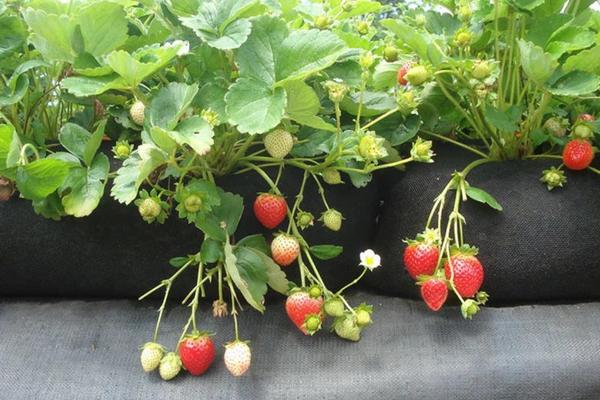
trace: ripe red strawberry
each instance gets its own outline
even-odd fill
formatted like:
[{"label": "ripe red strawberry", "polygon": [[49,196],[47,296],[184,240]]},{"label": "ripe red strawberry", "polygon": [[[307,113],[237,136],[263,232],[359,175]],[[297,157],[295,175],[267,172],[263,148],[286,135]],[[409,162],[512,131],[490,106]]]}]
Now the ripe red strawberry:
[{"label": "ripe red strawberry", "polygon": [[421,243],[410,243],[405,249],[403,258],[405,267],[411,278],[415,279],[420,275],[432,275],[436,268],[439,256],[439,249],[435,244]]},{"label": "ripe red strawberry", "polygon": [[[458,254],[450,256],[450,264],[447,260],[444,267],[445,269],[445,275],[448,280],[452,279],[457,292],[463,297],[472,297],[479,291],[484,279],[484,270],[479,260],[474,255],[464,254]],[[452,270],[453,272],[453,279],[452,276]]]},{"label": "ripe red strawberry", "polygon": [[441,279],[436,278],[432,278],[422,283],[420,291],[421,291],[421,295],[424,301],[429,308],[434,311],[438,311],[443,305],[447,299],[448,291],[447,285],[445,281]]},{"label": "ripe red strawberry", "polygon": [[248,370],[251,364],[251,350],[247,343],[242,341],[237,340],[227,344],[224,354],[224,362],[229,372],[235,376],[241,376]]},{"label": "ripe red strawberry", "polygon": [[405,78],[406,73],[407,73],[410,68],[410,63],[406,63],[398,70],[397,77],[397,81],[400,85],[405,86],[409,83],[408,82]]},{"label": "ripe red strawberry", "polygon": [[580,139],[574,139],[567,143],[564,148],[562,158],[566,167],[572,170],[582,170],[588,167],[591,163],[594,157],[594,154],[592,146],[588,141]]},{"label": "ripe red strawberry", "polygon": [[272,257],[277,264],[283,267],[288,266],[294,262],[298,258],[300,251],[300,246],[297,239],[291,235],[283,234],[278,234],[271,244],[271,249]]},{"label": "ripe red strawberry", "polygon": [[256,199],[253,206],[254,214],[261,224],[267,228],[272,229],[276,227],[285,219],[287,212],[287,204],[285,199],[281,196],[268,193],[261,193]]},{"label": "ripe red strawberry", "polygon": [[287,315],[300,331],[306,335],[312,334],[307,329],[305,325],[305,320],[312,315],[316,315],[320,316],[321,320],[324,320],[324,315],[322,311],[323,301],[323,297],[313,298],[305,291],[300,291],[293,293],[287,298],[285,306]]},{"label": "ripe red strawberry", "polygon": [[179,344],[178,349],[180,357],[184,367],[193,375],[196,376],[203,374],[210,367],[214,360],[216,354],[214,345],[212,340],[208,334],[204,332],[197,332],[187,335]]}]

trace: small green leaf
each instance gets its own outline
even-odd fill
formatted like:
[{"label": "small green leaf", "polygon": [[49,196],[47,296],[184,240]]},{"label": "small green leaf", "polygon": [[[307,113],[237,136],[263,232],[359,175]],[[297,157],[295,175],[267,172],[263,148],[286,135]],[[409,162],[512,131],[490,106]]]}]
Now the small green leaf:
[{"label": "small green leaf", "polygon": [[81,30],[81,34],[83,38],[85,51],[95,56],[101,56],[110,52],[120,47],[127,40],[127,23],[126,14],[122,6],[112,2],[103,1],[86,5],[82,10],[77,19]]},{"label": "small green leaf", "polygon": [[[247,248],[243,247],[238,248],[238,253],[242,258],[239,263],[227,236],[225,241],[224,248],[225,261],[224,266],[227,274],[247,302],[254,308],[260,312],[264,312],[265,308],[262,301],[263,297],[266,292],[266,281],[269,280],[263,265],[258,263],[252,263],[246,259],[251,250]],[[246,271],[243,278],[240,269]]]},{"label": "small green leaf", "polygon": [[262,234],[256,234],[250,235],[245,237],[238,241],[236,246],[243,246],[252,248],[257,250],[263,253],[269,255],[270,251],[266,241]]},{"label": "small green leaf", "polygon": [[214,142],[213,139],[214,134],[212,128],[205,119],[197,116],[194,116],[183,121],[177,126],[175,131],[169,132],[172,138],[180,145],[189,145],[197,154],[202,156],[208,153]]},{"label": "small green leaf", "polygon": [[548,89],[552,94],[564,96],[578,96],[588,94],[594,92],[600,88],[600,77],[592,73],[574,70],[565,74],[561,74],[557,77],[548,82]]},{"label": "small green leaf", "polygon": [[179,120],[191,104],[198,91],[197,84],[189,85],[182,83],[171,83],[167,86],[162,88],[153,98],[146,113],[149,126],[156,126],[168,130],[172,130],[176,127]]},{"label": "small green leaf", "polygon": [[69,191],[62,199],[62,203],[66,214],[78,217],[82,217],[90,215],[97,207],[104,193],[104,189],[109,170],[109,164],[108,157],[104,154],[98,154],[93,160],[89,167],[79,167],[71,168],[69,174],[61,188],[61,191]]},{"label": "small green leaf", "polygon": [[317,116],[320,110],[321,106],[318,96],[313,89],[301,80],[287,82],[285,86],[287,97],[287,104],[286,111],[289,117],[300,124],[314,128],[334,132],[336,131],[336,127],[324,121],[321,117]]},{"label": "small green leaf", "polygon": [[467,186],[466,193],[468,197],[476,201],[487,204],[494,209],[499,211],[503,210],[502,206],[498,203],[496,199],[488,193],[482,189],[471,186]]},{"label": "small green leaf", "polygon": [[24,19],[32,32],[29,39],[34,45],[37,51],[41,53],[47,61],[61,61],[70,62],[74,59],[75,53],[72,49],[71,42],[75,29],[76,25],[68,16],[49,14],[42,10],[35,10],[31,8],[27,8],[23,13]]},{"label": "small green leaf", "polygon": [[22,196],[27,199],[34,200],[40,200],[46,197],[59,188],[63,183],[69,172],[69,164],[63,161],[56,159],[39,159],[23,166],[19,167],[17,171],[16,180],[17,187]]},{"label": "small green leaf", "polygon": [[190,258],[188,257],[174,257],[169,260],[169,264],[174,267],[176,268],[180,268],[190,261]]},{"label": "small green leaf", "polygon": [[518,130],[518,124],[521,118],[522,110],[517,106],[512,106],[504,112],[500,110],[490,106],[484,110],[484,114],[487,121],[500,131],[505,132],[512,133]]},{"label": "small green leaf", "polygon": [[319,259],[323,260],[327,260],[335,258],[343,252],[343,247],[335,245],[314,245],[309,248],[310,252]]},{"label": "small green leaf", "polygon": [[201,247],[200,256],[202,262],[206,264],[214,263],[223,258],[223,244],[216,240],[210,238],[206,238],[203,242]]},{"label": "small green leaf", "polygon": [[242,197],[233,193],[225,192],[219,188],[219,194],[221,198],[219,206],[213,207],[210,213],[206,213],[203,217],[199,218],[195,221],[197,227],[203,231],[207,236],[222,242],[226,241],[226,236],[234,234],[237,229],[240,220],[244,209]]},{"label": "small green leaf", "polygon": [[542,48],[531,43],[520,39],[518,42],[520,51],[521,60],[521,64],[527,76],[533,81],[539,85],[543,85],[545,81],[549,79],[558,65],[558,63],[552,55],[545,53]]}]

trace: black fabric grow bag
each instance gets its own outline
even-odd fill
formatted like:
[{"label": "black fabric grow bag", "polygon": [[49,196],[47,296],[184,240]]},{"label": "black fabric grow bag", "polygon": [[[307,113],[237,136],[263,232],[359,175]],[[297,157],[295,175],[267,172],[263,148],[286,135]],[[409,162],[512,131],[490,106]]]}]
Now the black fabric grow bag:
[{"label": "black fabric grow bag", "polygon": [[[551,192],[539,181],[542,171],[552,165],[558,165],[560,161],[523,160],[485,164],[472,171],[467,179],[472,186],[480,187],[494,196],[504,208],[503,212],[496,211],[487,206],[470,200],[462,205],[461,211],[467,220],[465,241],[479,248],[486,275],[482,288],[491,294],[491,303],[565,300],[570,301],[600,298],[600,261],[597,256],[600,245],[600,177],[588,171],[578,172],[567,172],[568,182],[565,188],[556,189]],[[418,297],[418,289],[404,270],[402,256],[405,245],[401,240],[413,237],[422,230],[434,200],[455,170],[460,170],[477,157],[459,148],[436,144],[435,149],[438,154],[433,165],[411,164],[405,173],[386,177],[384,202],[373,247],[383,257],[383,267],[368,275],[368,284],[388,294],[405,297]]]},{"label": "black fabric grow bag", "polygon": [[[89,217],[78,219],[68,217],[58,222],[45,219],[35,214],[30,202],[15,198],[0,205],[2,255],[0,261],[3,277],[0,281],[0,296],[55,296],[129,298],[138,296],[172,274],[175,270],[168,264],[169,258],[197,252],[202,240],[201,231],[172,215],[164,225],[146,224],[138,214],[135,206],[124,206],[106,196],[96,211]],[[360,272],[358,252],[369,246],[375,230],[379,193],[375,181],[365,188],[357,189],[349,185],[328,186],[326,190],[329,205],[341,211],[346,218],[340,232],[330,232],[315,220],[315,226],[303,232],[310,244],[338,244],[344,246],[345,252],[335,259],[318,263],[327,284],[333,289],[351,280]],[[225,177],[218,182],[224,189],[242,195],[245,202],[245,210],[236,238],[255,233],[266,233],[267,241],[272,239],[270,231],[263,229],[253,215],[252,204],[257,193],[269,188],[255,172]],[[279,186],[286,195],[291,207],[301,183],[302,171],[287,167]],[[309,179],[302,208],[319,216],[324,208],[313,181]],[[183,296],[193,286],[194,272],[190,269],[188,276],[181,276],[173,287],[174,295]],[[297,281],[297,267],[296,263],[285,270],[289,278]],[[279,227],[285,230],[285,223]]]}]

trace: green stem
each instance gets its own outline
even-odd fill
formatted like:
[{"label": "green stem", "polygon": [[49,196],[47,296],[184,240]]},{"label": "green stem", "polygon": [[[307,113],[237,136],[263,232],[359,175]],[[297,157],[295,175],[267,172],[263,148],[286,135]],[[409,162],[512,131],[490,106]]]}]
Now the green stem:
[{"label": "green stem", "polygon": [[394,109],[390,110],[374,119],[362,127],[363,130],[365,130],[376,124],[386,118],[394,114],[399,111],[399,107]]},{"label": "green stem", "polygon": [[474,153],[484,158],[488,158],[488,156],[484,153],[472,147],[455,140],[442,135],[437,134],[433,132],[427,130],[421,129],[422,132],[426,133],[426,134],[447,142],[451,143],[464,149]]},{"label": "green stem", "polygon": [[336,295],[341,295],[345,290],[354,285],[360,281],[367,271],[368,269],[365,267],[359,276],[356,278],[351,282],[346,285],[339,290],[337,291]]}]

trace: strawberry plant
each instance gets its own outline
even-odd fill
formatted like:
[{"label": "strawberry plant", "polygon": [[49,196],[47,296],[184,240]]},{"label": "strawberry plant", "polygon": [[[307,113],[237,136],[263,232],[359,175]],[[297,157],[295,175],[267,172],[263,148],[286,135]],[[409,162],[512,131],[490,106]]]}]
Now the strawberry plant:
[{"label": "strawberry plant", "polygon": [[[379,14],[392,8],[371,0],[284,3],[262,0],[208,0],[144,2],[78,1],[68,3],[24,0],[0,2],[0,31],[11,33],[0,38],[0,169],[4,201],[17,191],[20,197],[31,201],[36,214],[56,220],[91,215],[106,193],[120,203],[136,207],[141,219],[149,224],[161,224],[171,217],[196,227],[203,240],[195,252],[169,260],[175,271],[139,298],[163,294],[152,339],[142,347],[140,362],[145,372],[157,370],[164,380],[173,379],[183,369],[199,376],[211,366],[216,354],[211,334],[203,331],[197,318],[209,284],[216,285],[218,295],[213,303],[213,317],[232,316],[234,334],[225,352],[225,364],[233,375],[241,375],[250,367],[250,348],[240,337],[237,317],[245,302],[260,313],[265,311],[264,297],[269,288],[287,296],[285,308],[292,323],[303,333],[313,335],[327,324],[341,338],[356,341],[371,322],[372,306],[350,305],[344,292],[382,262],[372,250],[361,253],[358,277],[351,270],[348,284],[337,290],[330,289],[320,273],[318,262],[335,258],[344,248],[333,244],[309,244],[303,232],[312,229],[343,230],[345,216],[327,200],[327,187],[346,182],[359,188],[368,184],[377,170],[402,167],[411,162],[432,162],[431,142],[418,138],[409,149],[398,146],[413,141],[420,125],[411,96],[397,91],[396,72],[385,65],[399,59],[400,50],[376,23]],[[235,235],[244,211],[243,198],[218,186],[221,177],[233,174],[254,174],[263,180],[252,208],[260,224],[273,231],[274,237]],[[175,345],[168,347],[160,340],[161,326],[174,283],[192,269],[197,274],[182,302],[191,312]],[[323,210],[317,217],[302,209],[308,182],[317,186]],[[279,182],[289,167],[303,171],[295,193],[282,193]],[[375,127],[390,115],[398,100],[404,109],[390,132]],[[429,79],[426,67],[406,72],[408,82]],[[298,267],[300,282],[289,282],[284,270]],[[379,65],[387,67],[384,76],[378,76]]]}]

